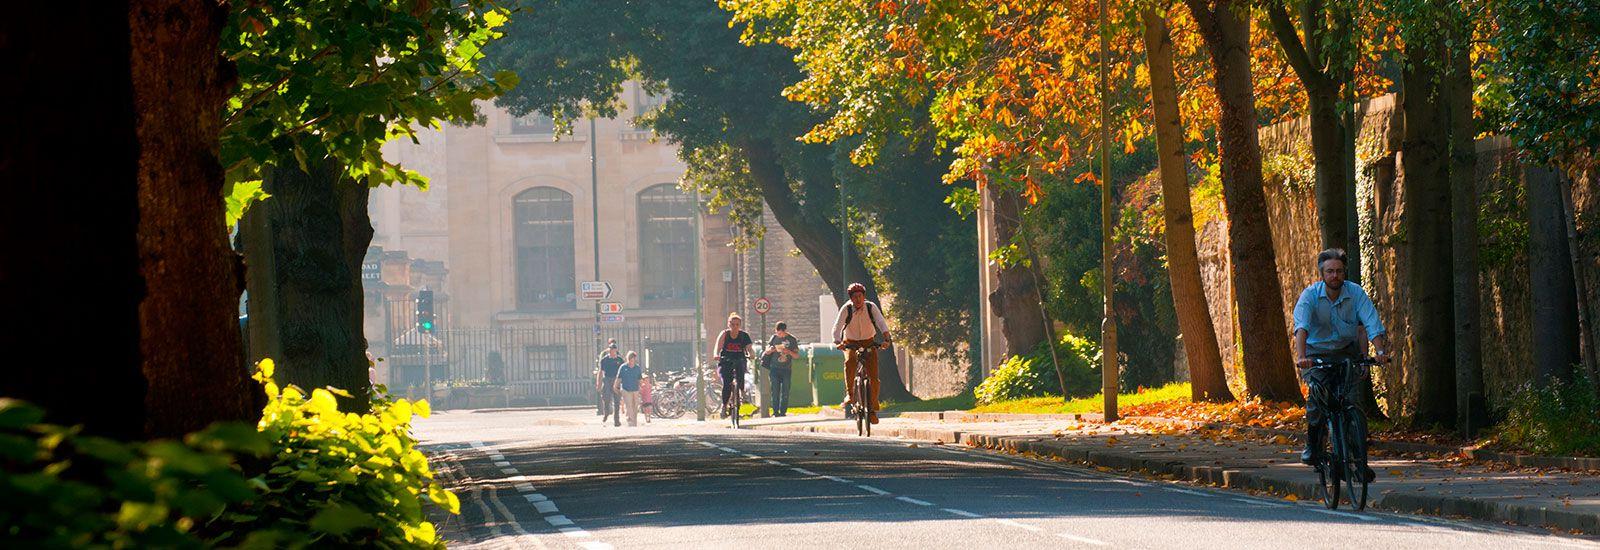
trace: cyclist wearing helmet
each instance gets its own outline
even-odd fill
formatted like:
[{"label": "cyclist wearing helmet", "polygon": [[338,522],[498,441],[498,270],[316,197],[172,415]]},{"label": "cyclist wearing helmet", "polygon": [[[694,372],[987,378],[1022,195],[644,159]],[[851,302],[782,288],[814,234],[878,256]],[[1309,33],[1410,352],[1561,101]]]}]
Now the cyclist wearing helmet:
[{"label": "cyclist wearing helmet", "polygon": [[713,356],[717,361],[722,382],[722,416],[726,417],[730,415],[728,408],[729,399],[736,385],[738,392],[744,392],[744,377],[747,369],[746,356],[752,343],[749,333],[742,331],[742,318],[736,313],[730,313],[727,322],[727,328],[719,334],[712,349]]},{"label": "cyclist wearing helmet", "polygon": [[871,423],[878,423],[879,394],[878,357],[874,347],[877,337],[881,336],[882,345],[890,345],[890,336],[880,308],[875,304],[866,300],[866,289],[861,283],[853,283],[847,288],[848,302],[842,306],[836,319],[833,334],[835,346],[846,350],[845,371],[846,385],[849,389],[843,408],[848,411],[853,403],[863,397],[854,395],[854,386],[850,381],[854,380],[858,368],[864,368],[869,381],[870,393],[866,398]]}]

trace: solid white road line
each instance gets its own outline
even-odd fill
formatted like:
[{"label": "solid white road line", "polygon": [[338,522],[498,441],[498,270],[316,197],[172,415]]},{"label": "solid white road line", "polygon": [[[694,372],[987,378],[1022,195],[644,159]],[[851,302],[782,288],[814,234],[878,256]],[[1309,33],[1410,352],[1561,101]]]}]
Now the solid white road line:
[{"label": "solid white road line", "polygon": [[885,496],[890,495],[890,493],[881,489],[867,485],[857,484],[856,487],[866,491],[874,493],[881,496]]},{"label": "solid white road line", "polygon": [[1242,498],[1230,498],[1234,501],[1258,506],[1275,507],[1283,508],[1284,507],[1289,507],[1289,505],[1275,502],[1256,499]]},{"label": "solid white road line", "polygon": [[932,503],[910,497],[904,496],[900,496],[895,499],[905,502],[916,505],[923,506],[932,506]]},{"label": "solid white road line", "polygon": [[984,516],[963,510],[950,508],[941,508],[941,510],[952,514],[969,518],[983,518]]},{"label": "solid white road line", "polygon": [[523,528],[516,518],[498,497],[498,490],[491,486],[489,489],[489,499],[496,509],[507,518],[507,523],[517,534],[516,540],[520,540],[525,537],[533,540],[538,547],[543,548],[546,546],[540,540],[532,535]]},{"label": "solid white road line", "polygon": [[1108,546],[1109,543],[1095,539],[1080,536],[1068,533],[1058,533],[1058,536],[1070,540],[1086,544],[1101,546]]},{"label": "solid white road line", "polygon": [[1199,496],[1206,497],[1214,497],[1218,495],[1209,493],[1172,487],[1163,487],[1164,490],[1174,492]]},{"label": "solid white road line", "polygon": [[505,536],[500,526],[499,519],[489,507],[482,495],[482,490],[477,486],[473,486],[471,490],[471,495],[470,500],[476,504],[485,518],[484,520],[491,532],[496,538]]}]

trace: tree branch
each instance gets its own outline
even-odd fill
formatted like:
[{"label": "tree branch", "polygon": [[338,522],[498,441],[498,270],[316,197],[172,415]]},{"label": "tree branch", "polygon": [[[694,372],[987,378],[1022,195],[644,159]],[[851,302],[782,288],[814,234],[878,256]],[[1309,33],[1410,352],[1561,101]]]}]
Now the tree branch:
[{"label": "tree branch", "polygon": [[1267,12],[1273,34],[1282,49],[1289,64],[1307,89],[1322,87],[1326,82],[1326,77],[1312,61],[1282,3],[1277,0],[1266,4],[1263,9]]}]

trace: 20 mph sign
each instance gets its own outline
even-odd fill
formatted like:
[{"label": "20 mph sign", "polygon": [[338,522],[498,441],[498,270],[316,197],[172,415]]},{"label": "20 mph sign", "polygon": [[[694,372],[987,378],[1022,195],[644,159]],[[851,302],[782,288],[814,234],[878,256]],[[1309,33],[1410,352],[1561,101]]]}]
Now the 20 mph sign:
[{"label": "20 mph sign", "polygon": [[771,303],[769,299],[764,297],[762,297],[755,300],[753,306],[755,311],[759,314],[766,315],[771,309]]}]

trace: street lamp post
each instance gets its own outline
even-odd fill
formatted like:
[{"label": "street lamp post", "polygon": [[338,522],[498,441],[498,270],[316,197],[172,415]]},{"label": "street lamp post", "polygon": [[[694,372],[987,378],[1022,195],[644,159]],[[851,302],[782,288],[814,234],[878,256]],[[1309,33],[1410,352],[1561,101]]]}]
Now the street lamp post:
[{"label": "street lamp post", "polygon": [[1113,308],[1114,298],[1112,218],[1112,200],[1109,157],[1111,144],[1109,130],[1107,65],[1108,61],[1108,17],[1106,0],[1099,0],[1100,61],[1099,66],[1100,122],[1101,145],[1100,156],[1103,302],[1102,349],[1102,382],[1104,422],[1112,422],[1118,419],[1117,405],[1118,373],[1117,334]]}]

